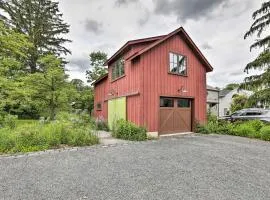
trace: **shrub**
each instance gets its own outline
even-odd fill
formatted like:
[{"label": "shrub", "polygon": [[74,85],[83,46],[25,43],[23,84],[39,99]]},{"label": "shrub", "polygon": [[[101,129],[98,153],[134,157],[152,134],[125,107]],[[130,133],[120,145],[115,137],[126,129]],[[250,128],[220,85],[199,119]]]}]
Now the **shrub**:
[{"label": "shrub", "polygon": [[244,137],[248,137],[250,134],[251,136],[256,134],[256,132],[254,128],[247,123],[243,123],[243,124],[238,125],[235,130],[235,135]]},{"label": "shrub", "polygon": [[202,125],[198,124],[197,123],[195,132],[197,133],[206,134],[210,134],[210,132],[206,125]]},{"label": "shrub", "polygon": [[0,116],[0,127],[10,127],[8,128],[14,129],[16,126],[16,122],[18,118],[17,116],[8,114],[3,114],[1,115]]},{"label": "shrub", "polygon": [[249,126],[253,127],[254,130],[259,132],[264,125],[264,123],[262,121],[258,120],[253,120],[246,122]]},{"label": "shrub", "polygon": [[14,129],[16,126],[16,122],[18,118],[17,116],[8,114],[8,116],[7,114],[4,118],[4,126],[8,127],[12,129]]},{"label": "shrub", "polygon": [[95,125],[97,130],[109,131],[108,123],[103,119],[98,118],[97,120],[96,118]]},{"label": "shrub", "polygon": [[114,126],[115,127],[113,131],[112,136],[121,139],[135,141],[140,141],[147,140],[147,132],[145,128],[136,126],[134,123],[124,120],[118,120]]},{"label": "shrub", "polygon": [[262,128],[260,132],[261,134],[261,138],[266,141],[270,141],[270,126],[266,126]]}]

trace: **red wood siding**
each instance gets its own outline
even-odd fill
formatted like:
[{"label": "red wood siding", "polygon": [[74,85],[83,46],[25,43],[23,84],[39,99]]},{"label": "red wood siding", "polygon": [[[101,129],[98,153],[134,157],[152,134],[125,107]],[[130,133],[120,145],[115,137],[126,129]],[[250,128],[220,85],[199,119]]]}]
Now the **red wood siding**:
[{"label": "red wood siding", "polygon": [[[131,64],[131,61],[125,61],[125,76],[115,81],[112,81],[111,76],[112,72],[112,68],[113,67],[109,66],[108,85],[108,92],[113,91],[114,95],[110,98],[116,98],[122,96],[127,96],[127,119],[132,122],[139,124],[140,118],[139,120],[140,114],[140,109],[136,109],[141,107],[141,102],[139,97],[140,93],[140,70],[138,64]],[[124,59],[128,58],[131,55],[136,51],[140,50],[143,47],[139,46],[134,49],[129,51],[124,55]],[[139,93],[135,96],[129,96],[127,95],[134,94]]]},{"label": "red wood siding", "polygon": [[[108,91],[108,78],[106,78],[103,80],[94,87],[94,92],[95,96],[94,97],[94,117],[97,118],[103,118],[107,120],[107,114],[108,110],[107,101],[105,101],[107,97]],[[100,111],[96,109],[96,107],[97,103],[101,103],[101,105],[102,109]]]},{"label": "red wood siding", "polygon": [[[193,97],[194,99],[195,119],[200,122],[204,122],[206,119],[206,70],[205,68],[194,54],[191,49],[179,35],[175,35],[158,46],[152,49],[141,56],[141,61],[140,63],[143,76],[142,91],[143,95],[141,95],[144,114],[143,117],[143,123],[147,125],[149,131],[158,131],[159,123],[159,96],[166,96]],[[169,66],[169,53],[170,51],[187,56],[187,66],[188,68],[187,77],[168,74]],[[183,86],[188,92],[180,94],[179,89]]]}]

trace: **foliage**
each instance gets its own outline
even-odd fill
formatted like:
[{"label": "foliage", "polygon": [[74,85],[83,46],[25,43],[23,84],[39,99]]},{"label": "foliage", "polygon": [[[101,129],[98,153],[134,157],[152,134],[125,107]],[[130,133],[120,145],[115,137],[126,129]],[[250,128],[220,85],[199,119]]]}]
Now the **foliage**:
[{"label": "foliage", "polygon": [[99,51],[95,52],[90,53],[90,70],[86,71],[87,82],[92,83],[102,76],[106,74],[107,73],[107,69],[103,66],[107,59],[107,54],[103,52]]},{"label": "foliage", "polygon": [[270,126],[266,126],[262,128],[260,132],[261,133],[261,137],[263,140],[270,141]]},{"label": "foliage", "polygon": [[253,136],[251,135],[255,135],[255,129],[253,127],[246,123],[243,123],[236,127],[235,131],[235,135],[244,137],[248,137],[249,135]]},{"label": "foliage", "polygon": [[253,127],[254,130],[258,132],[262,129],[261,128],[265,126],[265,125],[262,121],[258,120],[253,120],[245,122],[250,126]]},{"label": "foliage", "polygon": [[[30,108],[34,108],[25,94],[25,90],[22,86],[21,78],[25,76],[27,69],[23,63],[23,61],[27,55],[27,51],[33,46],[29,41],[27,36],[23,34],[17,33],[9,28],[0,21],[0,111],[4,111],[13,114],[26,114]],[[32,110],[35,111],[35,109]]]},{"label": "foliage", "polygon": [[239,110],[241,110],[247,107],[248,99],[248,97],[244,95],[237,95],[233,97],[232,102],[230,108],[231,112],[233,113]]},{"label": "foliage", "polygon": [[238,88],[239,86],[239,84],[235,83],[229,83],[231,84],[227,84],[225,88],[227,90],[233,90]]},{"label": "foliage", "polygon": [[97,131],[98,130],[109,131],[109,127],[107,121],[106,121],[103,119],[97,118],[99,119],[96,119],[95,123]]},{"label": "foliage", "polygon": [[74,86],[77,92],[77,96],[76,97],[75,95],[73,108],[82,111],[87,110],[90,114],[94,107],[94,95],[93,88],[88,86],[85,86],[82,80],[78,79],[74,79],[69,83]]},{"label": "foliage", "polygon": [[0,115],[0,128],[5,127],[12,129],[14,129],[16,126],[17,116],[12,115],[8,114],[4,114]]},{"label": "foliage", "polygon": [[60,66],[61,60],[52,55],[47,55],[39,60],[39,65],[42,69],[43,73],[39,72],[32,74],[28,76],[24,79],[24,87],[28,89],[28,93],[31,99],[37,106],[42,114],[49,116],[52,121],[59,110],[69,110],[71,106],[71,102],[76,94],[75,88],[68,84],[67,80],[67,76],[64,71]]},{"label": "foliage", "polygon": [[112,135],[114,137],[121,139],[135,141],[140,141],[147,140],[147,136],[146,132],[147,132],[145,128],[136,126],[134,123],[121,119],[122,120],[118,120],[114,126],[114,129]]},{"label": "foliage", "polygon": [[219,120],[212,118],[212,120],[209,120],[207,124],[203,125],[198,124],[197,127],[196,132],[204,134],[208,134],[212,133],[221,134],[233,135],[237,136],[254,138],[261,139],[262,135],[261,134],[261,130],[265,127],[264,123],[258,120],[244,121],[240,121],[232,123],[224,120]]},{"label": "foliage", "polygon": [[27,52],[28,56],[25,60],[25,64],[29,67],[31,72],[33,73],[40,70],[37,63],[41,56],[47,55],[48,53],[52,53],[58,56],[63,53],[66,54],[71,52],[62,45],[66,43],[71,41],[62,37],[69,32],[69,25],[64,22],[62,18],[62,15],[59,11],[59,3],[51,0],[30,0],[13,0],[5,1],[1,0],[0,3],[0,9],[8,14],[8,18],[0,14],[0,18],[1,18],[14,30],[19,33],[26,34],[33,45]]},{"label": "foliage", "polygon": [[80,116],[75,116],[79,119],[82,120],[80,126],[79,126],[71,119],[67,113],[66,117],[70,119],[61,119],[61,120],[45,123],[32,123],[34,122],[28,123],[24,122],[12,129],[8,127],[2,128],[0,130],[0,153],[11,153],[24,152],[37,151],[54,148],[58,148],[62,146],[84,146],[96,144],[99,142],[97,136],[93,134],[92,127],[84,121],[84,117]]},{"label": "foliage", "polygon": [[270,36],[268,35],[262,38],[261,37],[264,30],[267,34],[268,29],[267,29],[270,23],[270,13],[269,15],[270,7],[270,2],[268,1],[264,3],[263,2],[261,7],[253,13],[253,17],[254,21],[250,28],[247,32],[244,37],[245,39],[257,33],[257,39],[255,43],[251,45],[250,49],[258,47],[263,49],[262,51],[256,59],[245,66],[245,70],[248,74],[248,72],[253,69],[262,71],[263,72],[257,75],[253,75],[246,77],[244,83],[239,88],[248,89],[254,91],[254,94],[251,99],[253,105],[256,105],[258,101],[265,105],[270,103],[270,88],[269,90],[270,82],[270,52],[269,48],[270,42]]}]

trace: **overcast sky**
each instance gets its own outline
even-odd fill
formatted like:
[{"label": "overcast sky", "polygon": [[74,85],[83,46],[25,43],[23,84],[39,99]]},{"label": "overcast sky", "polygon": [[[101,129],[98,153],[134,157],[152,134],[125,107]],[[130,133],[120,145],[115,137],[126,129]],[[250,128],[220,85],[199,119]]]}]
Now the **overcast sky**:
[{"label": "overcast sky", "polygon": [[260,7],[262,0],[60,0],[60,9],[64,14],[64,19],[71,25],[69,37],[73,42],[67,46],[72,50],[72,55],[68,56],[69,63],[68,65],[69,73],[71,78],[78,78],[86,81],[85,76],[85,71],[90,67],[88,56],[90,52],[99,50],[106,52],[110,56],[122,46],[128,40],[165,34],[167,34],[182,25],[212,65],[215,71],[208,74],[208,84],[215,86],[222,87],[228,83],[237,82],[241,82],[246,75],[243,71],[246,64],[256,57],[258,51],[254,51],[250,52],[249,47],[256,38],[243,39],[244,34],[249,28],[252,22],[251,16],[254,10]]}]

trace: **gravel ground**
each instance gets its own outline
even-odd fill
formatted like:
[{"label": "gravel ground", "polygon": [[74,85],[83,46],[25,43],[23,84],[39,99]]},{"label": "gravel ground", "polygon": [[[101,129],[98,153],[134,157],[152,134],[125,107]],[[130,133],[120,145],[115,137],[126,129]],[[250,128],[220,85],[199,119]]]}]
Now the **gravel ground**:
[{"label": "gravel ground", "polygon": [[178,137],[164,138],[156,141],[122,144],[107,147],[101,146],[61,151],[54,151],[16,157],[0,157],[0,199],[28,199],[32,200],[51,199],[91,199],[95,200],[104,199],[108,200],[135,199],[155,200],[160,199],[168,200],[175,199],[194,199],[198,200],[203,199],[207,200],[216,199],[238,199],[249,200],[270,199],[270,143],[243,138],[236,137],[212,135],[208,136],[190,135]]}]

